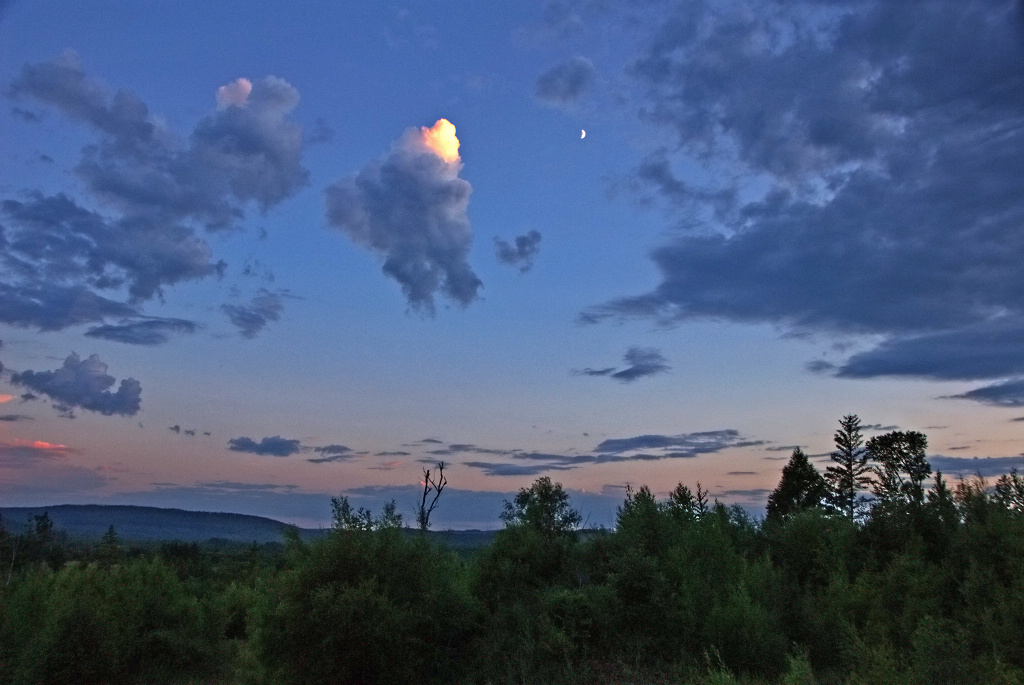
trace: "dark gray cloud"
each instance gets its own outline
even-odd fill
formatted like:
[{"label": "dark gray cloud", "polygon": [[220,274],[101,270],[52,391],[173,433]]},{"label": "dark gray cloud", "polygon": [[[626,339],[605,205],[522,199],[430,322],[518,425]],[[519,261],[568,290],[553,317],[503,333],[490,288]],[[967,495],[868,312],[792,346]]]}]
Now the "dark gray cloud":
[{"label": "dark gray cloud", "polygon": [[957,395],[943,396],[944,399],[966,399],[994,406],[1009,407],[1019,407],[1024,406],[1024,379],[1017,378],[981,387]]},{"label": "dark gray cloud", "polygon": [[706,454],[712,454],[726,449],[764,445],[764,441],[746,439],[735,429],[699,432],[674,435],[644,435],[627,438],[604,440],[589,454],[557,454],[525,451],[518,449],[484,449],[473,445],[457,444],[451,446],[459,450],[444,450],[445,455],[460,452],[506,456],[507,461],[478,461],[462,462],[468,466],[484,470],[489,475],[535,475],[550,471],[564,471],[592,464],[600,464],[630,461],[652,461],[693,458]]},{"label": "dark gray cloud", "polygon": [[243,452],[266,456],[286,457],[304,450],[299,439],[287,439],[277,436],[265,437],[258,442],[248,437],[231,438],[228,442],[230,451]]},{"label": "dark gray cloud", "polygon": [[195,220],[212,229],[225,228],[241,220],[247,203],[252,202],[264,211],[295,192],[308,183],[308,172],[301,166],[302,128],[288,117],[299,101],[299,93],[284,80],[271,76],[252,82],[241,79],[220,89],[218,110],[201,120],[186,140],[165,128],[133,91],[122,89],[113,93],[101,82],[86,74],[76,54],[70,53],[48,62],[25,65],[9,90],[15,98],[30,98],[60,110],[63,114],[88,124],[101,134],[99,143],[85,147],[77,172],[91,193],[120,208],[127,215],[175,220]]},{"label": "dark gray cloud", "polygon": [[[888,374],[991,379],[1022,373],[1018,341],[1024,318],[1024,244],[1018,237],[1024,218],[1024,61],[1020,3],[979,0],[936,0],[925,5],[882,1],[803,3],[699,0],[636,10],[631,18],[643,38],[625,72],[643,118],[675,136],[674,145],[653,152],[636,176],[685,230],[650,254],[662,278],[653,291],[608,302],[583,312],[582,321],[634,317],[672,322],[704,318],[773,323],[794,330],[887,336],[879,348],[853,357],[838,373],[846,378]],[[989,336],[983,347],[971,350],[969,339]]]},{"label": "dark gray cloud", "polygon": [[181,433],[181,429],[180,425],[176,424],[168,428],[173,432],[177,433]]},{"label": "dark gray cloud", "polygon": [[20,421],[35,420],[31,417],[26,415],[14,414],[5,414],[0,416],[0,421],[7,422],[18,422]]},{"label": "dark gray cloud", "polygon": [[461,166],[460,160],[447,161],[426,146],[421,130],[409,129],[400,141],[384,157],[370,162],[355,175],[334,182],[325,189],[328,223],[383,258],[383,272],[398,282],[411,308],[431,315],[435,308],[435,295],[439,293],[459,305],[466,306],[476,299],[482,283],[466,261],[474,236],[467,213],[471,184],[458,176]]},{"label": "dark gray cloud", "polygon": [[978,475],[986,477],[1009,473],[1011,469],[1024,470],[1024,456],[1008,457],[953,457],[938,455],[928,456],[928,460],[934,471],[940,471],[945,474],[952,474],[967,477]]},{"label": "dark gray cloud", "polygon": [[249,305],[240,305],[228,304],[222,305],[221,309],[238,329],[243,337],[250,339],[256,337],[269,322],[279,320],[280,314],[283,308],[282,294],[261,289],[251,300]]},{"label": "dark gray cloud", "polygon": [[555,471],[564,471],[573,469],[578,467],[556,464],[524,464],[491,462],[471,461],[462,463],[472,468],[480,469],[486,476],[537,476],[544,473]]},{"label": "dark gray cloud", "polygon": [[1001,317],[995,320],[961,328],[922,335],[894,338],[881,343],[871,350],[853,355],[835,371],[835,376],[851,378],[863,378],[885,376],[909,376],[930,378],[940,380],[973,380],[1024,374],[1024,317]]},{"label": "dark gray cloud", "polygon": [[104,325],[91,328],[86,331],[85,336],[111,340],[128,344],[152,346],[166,343],[172,334],[190,334],[195,332],[200,326],[194,322],[182,319],[170,318],[147,317],[140,320],[123,322],[117,325]]},{"label": "dark gray cloud", "polygon": [[599,369],[587,368],[572,371],[575,375],[598,376],[607,376],[624,383],[629,383],[644,377],[666,372],[671,368],[659,350],[652,348],[643,348],[634,346],[628,349],[623,358],[627,366],[621,369],[611,367]]},{"label": "dark gray cloud", "polygon": [[524,273],[530,269],[539,251],[539,246],[542,236],[538,231],[531,229],[528,233],[515,237],[513,245],[495,236],[494,240],[497,258],[500,263],[519,267],[520,272]]},{"label": "dark gray cloud", "polygon": [[700,454],[717,452],[727,448],[763,445],[764,441],[751,441],[743,438],[737,430],[733,429],[687,433],[676,435],[662,435],[656,434],[642,435],[629,438],[609,439],[602,441],[595,449],[598,453],[619,455],[640,450],[663,450],[678,455],[696,456]]},{"label": "dark gray cloud", "polygon": [[[0,289],[0,322],[54,331],[81,323],[103,323],[107,317],[136,318],[139,304],[163,294],[165,287],[224,274],[225,263],[214,260],[209,244],[197,235],[197,229],[220,229],[240,225],[251,205],[264,212],[306,185],[308,174],[301,164],[303,130],[289,116],[299,100],[297,91],[281,79],[270,77],[251,83],[242,79],[218,91],[219,108],[201,120],[187,138],[170,131],[131,90],[114,91],[85,72],[75,54],[69,53],[48,62],[24,65],[7,92],[11,98],[38,102],[90,127],[96,139],[84,147],[75,172],[89,198],[103,207],[103,214],[66,195],[27,191],[22,199],[4,201],[0,259],[9,275]],[[170,332],[186,332],[186,324],[121,324],[117,326],[97,326],[91,334],[134,344],[160,344]]]},{"label": "dark gray cloud", "polygon": [[313,452],[317,453],[319,456],[307,459],[310,463],[325,463],[348,460],[355,456],[356,453],[350,448],[343,445],[336,444],[313,448]]},{"label": "dark gray cloud", "polygon": [[66,415],[70,415],[72,409],[76,407],[106,415],[132,416],[139,412],[141,403],[141,384],[133,378],[123,379],[115,393],[109,390],[115,383],[115,378],[107,374],[108,366],[95,354],[82,361],[76,353],[71,353],[65,360],[61,368],[54,371],[35,371],[29,370],[12,374],[11,380],[13,384],[26,387],[46,395],[55,401],[54,407]]},{"label": "dark gray cloud", "polygon": [[105,298],[80,285],[66,286],[41,282],[17,283],[0,283],[0,321],[15,326],[36,328],[41,331],[55,331],[79,324],[101,322],[107,317],[125,317],[136,316],[139,312],[135,307]]},{"label": "dark gray cloud", "polygon": [[581,56],[575,56],[555,66],[542,74],[537,80],[534,92],[537,98],[550,104],[559,105],[569,105],[579,99],[591,85],[596,75],[596,70],[591,60]]}]

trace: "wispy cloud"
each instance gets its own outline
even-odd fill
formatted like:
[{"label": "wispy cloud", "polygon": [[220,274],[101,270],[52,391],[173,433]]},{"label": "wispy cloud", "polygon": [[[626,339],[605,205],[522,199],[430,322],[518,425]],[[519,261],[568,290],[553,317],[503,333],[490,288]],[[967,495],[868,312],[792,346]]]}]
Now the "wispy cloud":
[{"label": "wispy cloud", "polygon": [[626,366],[622,368],[610,367],[598,369],[588,368],[573,371],[573,375],[598,376],[607,376],[624,383],[629,383],[644,377],[666,372],[671,369],[663,355],[656,348],[643,348],[634,346],[629,348],[622,358]]}]

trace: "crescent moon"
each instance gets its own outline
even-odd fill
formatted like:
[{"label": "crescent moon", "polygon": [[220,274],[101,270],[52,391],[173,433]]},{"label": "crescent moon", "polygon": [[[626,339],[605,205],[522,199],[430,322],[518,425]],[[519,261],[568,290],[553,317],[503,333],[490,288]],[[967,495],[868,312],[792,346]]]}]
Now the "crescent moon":
[{"label": "crescent moon", "polygon": [[586,136],[586,131],[581,129],[581,134],[580,139],[584,139]]}]

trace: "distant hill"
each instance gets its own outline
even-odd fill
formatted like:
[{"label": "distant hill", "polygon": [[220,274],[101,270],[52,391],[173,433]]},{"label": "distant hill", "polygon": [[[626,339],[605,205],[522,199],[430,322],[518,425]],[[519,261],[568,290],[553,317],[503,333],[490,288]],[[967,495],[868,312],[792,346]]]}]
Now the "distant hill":
[{"label": "distant hill", "polygon": [[[204,542],[213,538],[245,543],[284,542],[284,531],[290,526],[279,521],[260,516],[230,513],[199,512],[176,509],[126,505],[55,505],[43,507],[14,507],[0,508],[3,525],[11,533],[21,532],[29,517],[47,512],[57,530],[77,539],[99,540],[112,524],[119,537],[127,541],[165,541]],[[496,531],[467,530],[463,531],[433,531],[429,534],[456,550],[467,551],[489,545]],[[324,529],[299,529],[300,536],[305,539],[314,539],[327,533]]]},{"label": "distant hill", "polygon": [[[67,533],[70,537],[84,539],[99,539],[112,524],[121,539],[138,541],[157,540],[199,542],[217,538],[240,542],[282,542],[287,524],[268,518],[245,514],[201,512],[140,506],[116,505],[55,505],[57,506],[0,508],[3,524],[11,532],[18,531],[30,517],[48,512],[57,530]],[[315,529],[299,529],[302,537],[315,537],[323,533]]]}]

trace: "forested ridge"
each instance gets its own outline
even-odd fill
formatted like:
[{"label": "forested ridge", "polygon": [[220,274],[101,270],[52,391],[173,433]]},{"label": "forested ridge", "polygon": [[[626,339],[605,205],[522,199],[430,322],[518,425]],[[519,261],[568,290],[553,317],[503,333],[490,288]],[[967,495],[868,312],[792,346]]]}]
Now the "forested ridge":
[{"label": "forested ridge", "polygon": [[[353,509],[343,496],[333,499],[334,527],[324,538],[306,541],[291,533],[283,545],[167,543],[140,548],[124,543],[112,526],[99,543],[79,543],[63,537],[46,514],[33,516],[24,532],[0,520],[0,683],[217,683],[221,684],[414,683],[499,684],[528,683],[1024,683],[1024,478],[1014,471],[989,483],[979,476],[951,482],[931,469],[923,433],[895,431],[864,440],[857,416],[841,419],[829,467],[820,473],[800,449],[794,449],[762,519],[714,501],[700,484],[680,485],[661,501],[645,486],[628,489],[613,530],[578,530],[582,518],[561,486],[545,477],[519,492],[500,514],[505,526],[485,548],[458,551],[407,529],[392,503],[379,513]],[[443,503],[444,472],[428,474],[417,527],[428,530],[430,509]]]}]

